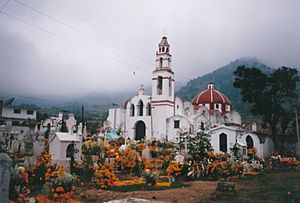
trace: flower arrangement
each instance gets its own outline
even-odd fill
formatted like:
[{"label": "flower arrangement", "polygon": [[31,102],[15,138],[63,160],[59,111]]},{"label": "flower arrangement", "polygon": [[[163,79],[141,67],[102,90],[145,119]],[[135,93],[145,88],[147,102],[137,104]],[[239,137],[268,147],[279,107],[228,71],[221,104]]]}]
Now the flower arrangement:
[{"label": "flower arrangement", "polygon": [[295,157],[291,158],[293,157],[284,157],[280,158],[280,163],[282,166],[291,167],[298,167],[296,166],[300,165],[300,161],[296,160],[296,159]]},{"label": "flower arrangement", "polygon": [[215,179],[226,179],[230,176],[230,172],[228,167],[227,166],[226,161],[216,160],[211,163],[207,165],[208,173],[209,176],[214,178]]},{"label": "flower arrangement", "polygon": [[82,153],[88,155],[100,155],[101,151],[101,147],[97,145],[97,141],[92,140],[88,140],[84,142],[82,146]]},{"label": "flower arrangement", "polygon": [[16,169],[13,170],[11,175],[10,186],[9,195],[10,199],[19,202],[25,202],[26,198],[28,198],[29,194],[30,194],[30,190],[28,186],[28,174],[23,166],[21,166]]},{"label": "flower arrangement", "polygon": [[143,169],[145,170],[148,169],[151,171],[155,171],[156,169],[154,165],[153,165],[151,160],[142,158]]},{"label": "flower arrangement", "polygon": [[119,153],[119,148],[121,147],[117,146],[108,145],[105,150],[106,150],[106,158],[115,158],[117,157]]},{"label": "flower arrangement", "polygon": [[249,161],[245,161],[241,163],[244,165],[244,172],[259,172],[263,171],[264,168],[262,163],[259,162],[261,161],[255,160],[251,160]]},{"label": "flower arrangement", "polygon": [[181,169],[178,164],[178,162],[174,162],[174,161],[170,163],[166,170],[166,173],[167,171],[169,177],[174,176],[172,177],[177,176],[180,174]]},{"label": "flower arrangement", "polygon": [[142,153],[142,152],[146,147],[144,143],[140,143],[136,145],[135,148],[137,152]]},{"label": "flower arrangement", "polygon": [[76,177],[62,171],[62,167],[55,171],[49,173],[47,181],[45,185],[44,184],[44,189],[46,193],[48,198],[57,201],[67,200],[70,199],[73,194],[76,190],[76,186],[78,183]]},{"label": "flower arrangement", "polygon": [[248,148],[247,151],[248,155],[249,154],[255,155],[257,151],[258,150],[254,147],[250,148]]},{"label": "flower arrangement", "polygon": [[99,164],[99,167],[94,176],[93,181],[96,185],[98,187],[101,189],[107,189],[113,186],[114,186],[114,182],[118,180],[115,174],[113,173],[112,172],[112,165],[107,163],[108,164],[102,165],[104,164]]},{"label": "flower arrangement", "polygon": [[38,156],[37,160],[34,167],[29,171],[30,183],[31,185],[42,184],[40,183],[44,184],[45,182],[45,175],[48,169],[51,168],[55,168],[55,167],[51,162],[51,155],[49,154],[47,149],[44,149],[41,154],[42,155]]},{"label": "flower arrangement", "polygon": [[149,170],[151,169],[148,169],[144,170],[142,174],[145,179],[146,183],[146,185],[150,185],[149,184],[152,186],[156,185],[156,182],[159,176],[160,175],[156,172]]},{"label": "flower arrangement", "polygon": [[74,173],[79,177],[81,181],[90,181],[94,175],[96,170],[96,166],[92,164],[94,163],[90,157],[88,157],[84,159],[82,163],[75,162],[74,167]]},{"label": "flower arrangement", "polygon": [[137,160],[138,158],[135,150],[127,149],[124,151],[120,152],[120,154],[115,158],[114,163],[117,168],[123,171],[126,170],[132,171],[135,166],[136,166]]}]

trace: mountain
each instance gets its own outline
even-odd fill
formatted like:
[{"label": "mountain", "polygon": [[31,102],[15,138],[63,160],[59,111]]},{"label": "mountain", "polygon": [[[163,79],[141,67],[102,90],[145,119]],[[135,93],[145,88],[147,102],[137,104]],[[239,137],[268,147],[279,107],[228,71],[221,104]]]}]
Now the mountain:
[{"label": "mountain", "polygon": [[175,94],[180,97],[185,101],[191,101],[197,94],[203,90],[207,89],[207,84],[212,81],[215,85],[215,88],[219,90],[226,95],[231,102],[234,108],[243,115],[249,115],[249,105],[247,105],[243,102],[241,100],[240,90],[233,87],[234,77],[233,71],[234,72],[238,66],[244,65],[247,67],[255,67],[260,69],[264,72],[270,72],[273,70],[261,62],[257,59],[252,57],[247,57],[243,58],[240,58],[230,62],[230,63],[212,72],[196,78],[190,81],[184,86],[179,89]]}]

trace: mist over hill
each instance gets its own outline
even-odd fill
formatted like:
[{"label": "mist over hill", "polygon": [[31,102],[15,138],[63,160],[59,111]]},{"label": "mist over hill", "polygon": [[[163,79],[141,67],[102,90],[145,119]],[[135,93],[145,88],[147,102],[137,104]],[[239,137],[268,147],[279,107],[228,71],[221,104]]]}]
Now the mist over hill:
[{"label": "mist over hill", "polygon": [[[119,106],[123,105],[124,101],[136,95],[139,88],[138,86],[135,91],[131,91],[116,93],[95,93],[75,98],[41,98],[26,96],[21,96],[4,93],[0,93],[6,100],[10,97],[15,97],[14,105],[34,105],[39,107],[39,112],[54,115],[61,111],[75,113],[75,115],[80,116],[81,114],[81,107],[84,106],[85,114],[86,117],[94,118],[96,117],[104,119],[107,117],[108,110],[112,105],[112,103],[118,104]],[[207,84],[212,81],[215,85],[215,88],[219,90],[227,96],[231,102],[234,108],[242,114],[242,116],[246,115],[250,115],[249,106],[242,102],[241,99],[240,90],[233,87],[234,75],[233,73],[238,66],[244,65],[247,67],[255,67],[260,69],[265,72],[270,72],[273,70],[261,62],[257,59],[252,57],[246,57],[237,59],[224,66],[219,68],[212,72],[191,80],[185,85],[180,85],[176,84],[177,87],[180,86],[175,94],[180,97],[185,101],[191,101],[198,93],[207,88]],[[147,94],[151,94],[151,87],[146,87],[145,90]]]}]

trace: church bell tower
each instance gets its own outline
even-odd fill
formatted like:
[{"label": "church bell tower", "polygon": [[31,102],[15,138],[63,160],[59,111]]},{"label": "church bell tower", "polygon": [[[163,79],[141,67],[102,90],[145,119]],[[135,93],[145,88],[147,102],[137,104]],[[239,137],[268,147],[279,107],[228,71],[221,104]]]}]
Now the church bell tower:
[{"label": "church bell tower", "polygon": [[152,77],[152,96],[151,103],[152,107],[154,107],[153,111],[154,129],[155,129],[154,136],[159,139],[167,135],[166,128],[166,119],[174,115],[174,73],[171,68],[172,57],[170,53],[170,44],[169,44],[166,36],[163,36],[160,43],[158,45],[158,49],[156,52],[156,66],[153,72]]}]

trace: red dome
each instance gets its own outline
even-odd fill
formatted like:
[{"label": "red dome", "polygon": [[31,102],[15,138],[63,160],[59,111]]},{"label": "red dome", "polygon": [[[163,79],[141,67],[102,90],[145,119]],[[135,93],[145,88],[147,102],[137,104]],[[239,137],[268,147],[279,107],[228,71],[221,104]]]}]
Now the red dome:
[{"label": "red dome", "polygon": [[[192,104],[193,104],[196,110],[197,108],[198,110],[199,106],[207,105],[205,106],[209,105],[209,110],[216,110],[214,104],[218,104],[221,105],[219,110],[223,113],[231,111],[231,104],[228,98],[223,94],[214,88],[213,82],[208,84],[208,89],[201,92],[192,100]],[[226,106],[227,104],[227,108]]]}]

